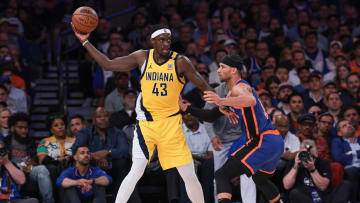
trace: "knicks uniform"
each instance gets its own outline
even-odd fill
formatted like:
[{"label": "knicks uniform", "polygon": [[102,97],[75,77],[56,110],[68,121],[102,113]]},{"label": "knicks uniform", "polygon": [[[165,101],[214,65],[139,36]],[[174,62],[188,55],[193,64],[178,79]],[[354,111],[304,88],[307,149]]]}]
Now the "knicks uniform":
[{"label": "knicks uniform", "polygon": [[133,148],[133,157],[150,159],[156,146],[157,147],[159,160],[161,165],[164,170],[169,168],[186,165],[191,163],[192,155],[187,145],[186,140],[181,127],[182,123],[182,117],[180,113],[180,109],[178,103],[180,94],[183,88],[185,81],[177,72],[176,61],[178,54],[172,51],[168,57],[163,63],[158,63],[155,58],[154,49],[148,51],[147,57],[141,69],[141,78],[140,76],[141,92],[137,99],[136,107],[137,119],[137,123],[134,135]]},{"label": "knicks uniform", "polygon": [[[239,160],[250,170],[247,172],[247,176],[254,175],[257,171],[269,174],[274,173],[277,164],[284,149],[284,143],[282,137],[272,124],[270,119],[259,99],[256,93],[252,90],[253,95],[257,101],[255,106],[240,108],[234,108],[235,113],[239,116],[238,123],[241,128],[242,136],[235,141],[230,151],[232,156],[236,157]],[[236,85],[249,85],[246,81],[240,80]]]}]

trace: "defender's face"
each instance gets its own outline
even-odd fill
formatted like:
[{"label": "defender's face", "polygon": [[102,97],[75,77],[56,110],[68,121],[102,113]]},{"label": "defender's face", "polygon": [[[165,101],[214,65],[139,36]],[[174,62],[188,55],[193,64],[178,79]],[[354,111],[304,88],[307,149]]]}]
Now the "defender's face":
[{"label": "defender's face", "polygon": [[232,73],[233,75],[232,70],[234,68],[232,68],[229,66],[225,64],[221,63],[219,63],[219,68],[217,70],[219,76],[219,80],[222,82],[226,81],[231,78]]},{"label": "defender's face", "polygon": [[163,33],[165,34],[161,34],[153,39],[151,39],[151,41],[155,50],[162,56],[168,56],[170,52],[171,40],[171,35],[167,33]]}]

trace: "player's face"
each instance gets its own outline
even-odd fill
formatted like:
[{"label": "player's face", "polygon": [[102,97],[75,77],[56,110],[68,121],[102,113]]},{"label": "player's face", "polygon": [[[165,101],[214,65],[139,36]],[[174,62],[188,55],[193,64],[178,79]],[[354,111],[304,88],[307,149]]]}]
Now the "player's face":
[{"label": "player's face", "polygon": [[219,77],[220,81],[222,82],[226,81],[230,79],[232,74],[234,74],[233,72],[233,68],[232,68],[229,66],[225,64],[221,63],[219,63],[219,68],[217,70]]},{"label": "player's face", "polygon": [[160,34],[160,35],[151,40],[154,48],[160,56],[167,57],[169,55],[170,51],[171,39],[171,35],[166,33],[162,34]]}]

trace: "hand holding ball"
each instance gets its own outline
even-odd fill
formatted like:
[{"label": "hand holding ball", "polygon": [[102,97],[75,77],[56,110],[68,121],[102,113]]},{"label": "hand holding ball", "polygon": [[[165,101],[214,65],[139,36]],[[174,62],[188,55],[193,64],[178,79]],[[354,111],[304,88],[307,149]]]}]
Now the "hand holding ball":
[{"label": "hand holding ball", "polygon": [[80,7],[74,11],[73,15],[72,16],[72,23],[75,29],[78,33],[86,35],[96,29],[96,28],[98,24],[98,16],[95,10],[90,7],[84,6],[85,7]]}]

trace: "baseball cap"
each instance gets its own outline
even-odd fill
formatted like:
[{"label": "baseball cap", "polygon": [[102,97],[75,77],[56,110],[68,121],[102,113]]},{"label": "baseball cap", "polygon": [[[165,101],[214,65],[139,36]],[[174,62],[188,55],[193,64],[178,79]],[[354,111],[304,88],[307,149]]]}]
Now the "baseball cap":
[{"label": "baseball cap", "polygon": [[226,46],[231,45],[232,44],[237,45],[236,41],[232,39],[227,39],[224,44]]},{"label": "baseball cap", "polygon": [[270,93],[266,90],[264,89],[259,89],[261,90],[257,91],[257,93],[259,97],[264,96],[268,96],[270,99],[271,97]]},{"label": "baseball cap", "polygon": [[311,73],[309,77],[309,79],[314,78],[312,77],[317,77],[318,79],[322,79],[322,74],[318,71],[316,70],[312,72]]},{"label": "baseball cap", "polygon": [[217,38],[217,43],[221,43],[226,42],[227,39],[228,41],[229,37],[225,34],[220,34],[222,35],[218,35]]},{"label": "baseball cap", "polygon": [[317,121],[316,120],[315,116],[311,113],[305,113],[307,114],[302,114],[297,120],[298,123],[301,123],[308,120],[313,122]]},{"label": "baseball cap", "polygon": [[343,46],[342,43],[339,41],[335,40],[330,42],[330,47],[335,46],[333,45],[338,45],[342,50]]},{"label": "baseball cap", "polygon": [[278,88],[278,91],[280,91],[285,88],[288,88],[293,90],[293,86],[289,83],[288,82],[284,82],[280,84]]}]

